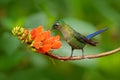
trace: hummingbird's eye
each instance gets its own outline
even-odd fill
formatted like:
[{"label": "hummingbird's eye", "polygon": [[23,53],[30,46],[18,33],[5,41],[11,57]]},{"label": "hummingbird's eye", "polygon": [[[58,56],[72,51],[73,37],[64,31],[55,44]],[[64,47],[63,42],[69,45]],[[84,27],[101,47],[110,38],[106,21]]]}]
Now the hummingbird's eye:
[{"label": "hummingbird's eye", "polygon": [[55,26],[59,26],[59,23],[55,23]]},{"label": "hummingbird's eye", "polygon": [[56,23],[53,25],[56,30],[59,26],[59,23]]}]

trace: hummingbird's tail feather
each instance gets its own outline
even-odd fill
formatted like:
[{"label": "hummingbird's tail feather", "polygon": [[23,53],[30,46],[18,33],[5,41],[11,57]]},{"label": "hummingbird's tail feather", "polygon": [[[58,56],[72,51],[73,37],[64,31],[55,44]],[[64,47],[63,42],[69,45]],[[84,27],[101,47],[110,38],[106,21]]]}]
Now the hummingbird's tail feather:
[{"label": "hummingbird's tail feather", "polygon": [[104,29],[97,31],[93,33],[86,36],[87,39],[90,39],[99,34],[100,34],[105,31],[109,29],[108,28],[104,28]]},{"label": "hummingbird's tail feather", "polygon": [[97,42],[96,42],[90,39],[88,39],[85,37],[83,37],[84,42],[87,42],[85,43],[89,44],[93,46],[95,46],[99,43]]},{"label": "hummingbird's tail feather", "polygon": [[89,41],[91,42],[87,43],[93,46],[95,46],[99,43],[92,40]]}]

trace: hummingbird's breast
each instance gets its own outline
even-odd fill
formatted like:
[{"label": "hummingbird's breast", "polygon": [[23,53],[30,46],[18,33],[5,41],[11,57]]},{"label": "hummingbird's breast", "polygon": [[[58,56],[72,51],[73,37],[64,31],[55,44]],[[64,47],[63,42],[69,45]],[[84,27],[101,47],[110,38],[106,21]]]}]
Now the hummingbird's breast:
[{"label": "hummingbird's breast", "polygon": [[86,44],[79,41],[79,40],[75,38],[74,34],[75,32],[72,28],[68,27],[65,27],[60,30],[62,32],[63,36],[66,41],[72,48],[77,49],[82,49],[85,45]]},{"label": "hummingbird's breast", "polygon": [[79,41],[75,38],[73,37],[72,37],[68,40],[67,41],[67,42],[72,48],[77,49],[83,49],[86,44]]},{"label": "hummingbird's breast", "polygon": [[66,41],[70,39],[71,37],[72,36],[73,36],[71,31],[66,28],[65,28],[61,30],[62,33],[64,38]]}]

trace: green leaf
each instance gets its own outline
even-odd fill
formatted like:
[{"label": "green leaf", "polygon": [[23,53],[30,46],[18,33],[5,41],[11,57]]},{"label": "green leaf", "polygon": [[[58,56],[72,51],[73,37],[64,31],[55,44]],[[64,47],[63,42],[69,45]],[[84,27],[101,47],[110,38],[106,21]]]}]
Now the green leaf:
[{"label": "green leaf", "polygon": [[5,71],[10,69],[16,66],[21,60],[22,59],[23,59],[24,54],[23,53],[25,52],[19,51],[9,56],[1,56],[0,59],[0,71]]},{"label": "green leaf", "polygon": [[9,55],[10,55],[17,49],[20,44],[20,42],[17,38],[13,37],[10,33],[6,32],[4,32],[1,38],[1,44],[2,46],[1,47],[4,52]]},{"label": "green leaf", "polygon": [[46,25],[48,21],[47,20],[47,16],[43,13],[35,13],[37,14],[33,14],[26,19],[25,24],[24,26],[28,28],[32,28],[37,27],[41,25],[45,26]]}]

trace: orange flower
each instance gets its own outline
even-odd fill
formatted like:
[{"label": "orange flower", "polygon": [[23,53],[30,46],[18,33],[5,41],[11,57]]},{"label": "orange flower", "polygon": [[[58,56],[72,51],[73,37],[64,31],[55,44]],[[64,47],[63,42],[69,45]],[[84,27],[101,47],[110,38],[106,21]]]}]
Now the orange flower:
[{"label": "orange flower", "polygon": [[43,47],[36,50],[38,52],[44,53],[43,54],[47,52],[49,52],[50,48],[51,50],[51,45],[50,44],[46,44],[42,46]]},{"label": "orange flower", "polygon": [[48,52],[52,49],[56,49],[60,48],[61,44],[62,43],[58,40],[60,40],[60,36],[52,36],[50,35],[50,31],[49,30],[47,31],[43,31],[42,26],[38,26],[40,27],[34,29],[30,32],[31,38],[33,41],[33,47],[35,47],[36,51],[39,52],[43,53],[44,54]]},{"label": "orange flower", "polygon": [[30,32],[32,40],[33,38],[34,40],[36,36],[41,32],[42,32],[43,28],[42,30],[42,26],[38,26],[40,27],[34,29]]},{"label": "orange flower", "polygon": [[52,45],[52,49],[56,49],[60,48],[61,44],[61,42],[59,41],[55,41]]}]

